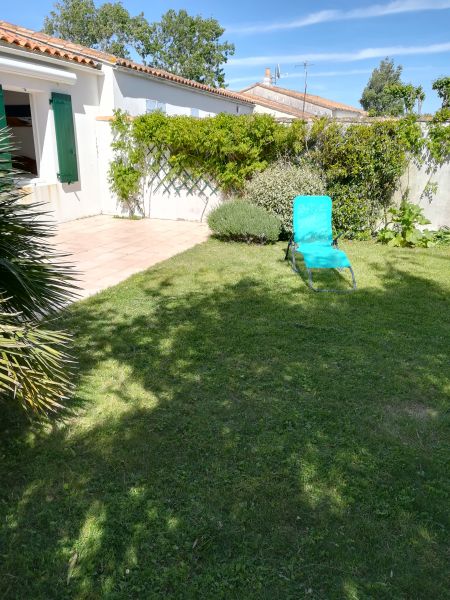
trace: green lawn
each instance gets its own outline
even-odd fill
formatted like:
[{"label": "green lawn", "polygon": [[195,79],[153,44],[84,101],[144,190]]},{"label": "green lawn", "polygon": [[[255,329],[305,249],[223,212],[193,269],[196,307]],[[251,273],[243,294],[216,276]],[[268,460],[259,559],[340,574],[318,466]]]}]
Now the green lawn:
[{"label": "green lawn", "polygon": [[79,366],[75,414],[49,425],[28,424],[15,410],[8,410],[0,430],[0,598],[16,600],[87,599],[214,599],[435,600],[448,598],[447,526],[449,502],[448,438],[450,249],[402,250],[366,243],[343,244],[354,266],[360,290],[354,294],[313,294],[283,260],[283,246],[261,247],[222,243],[212,240],[73,307],[62,319],[75,333]]}]

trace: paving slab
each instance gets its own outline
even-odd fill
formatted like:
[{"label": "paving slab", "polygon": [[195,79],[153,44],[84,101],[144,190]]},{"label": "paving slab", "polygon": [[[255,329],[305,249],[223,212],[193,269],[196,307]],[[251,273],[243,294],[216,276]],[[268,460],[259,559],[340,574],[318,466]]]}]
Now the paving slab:
[{"label": "paving slab", "polygon": [[106,215],[100,215],[59,224],[55,241],[61,251],[70,253],[70,261],[75,267],[79,275],[77,284],[80,288],[80,298],[88,297],[127,278],[131,275],[148,268],[206,240],[211,232],[205,223],[151,219],[132,220],[116,218]]}]

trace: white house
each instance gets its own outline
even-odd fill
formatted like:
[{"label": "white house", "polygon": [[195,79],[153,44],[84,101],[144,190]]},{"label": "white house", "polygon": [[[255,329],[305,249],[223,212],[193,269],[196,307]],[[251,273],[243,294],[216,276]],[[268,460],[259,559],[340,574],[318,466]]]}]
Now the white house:
[{"label": "white house", "polygon": [[266,68],[264,77],[262,82],[256,83],[246,88],[240,92],[255,103],[255,112],[263,112],[271,114],[276,117],[311,119],[324,116],[340,119],[345,118],[357,119],[367,115],[363,110],[335,101],[315,95],[307,94],[273,85],[270,67]]},{"label": "white house", "polygon": [[[12,162],[26,172],[23,184],[35,199],[46,202],[60,222],[102,213],[114,214],[118,208],[109,190],[107,172],[111,158],[109,118],[118,107],[136,115],[160,109],[170,115],[180,114],[204,117],[220,113],[245,114],[253,112],[253,104],[250,98],[224,89],[217,89],[156,69],[4,22],[0,20],[0,126],[9,125],[12,130],[17,148],[13,153]],[[196,198],[184,202],[160,196],[154,198],[152,211],[148,198],[146,215],[170,218],[197,218],[204,209]]]}]

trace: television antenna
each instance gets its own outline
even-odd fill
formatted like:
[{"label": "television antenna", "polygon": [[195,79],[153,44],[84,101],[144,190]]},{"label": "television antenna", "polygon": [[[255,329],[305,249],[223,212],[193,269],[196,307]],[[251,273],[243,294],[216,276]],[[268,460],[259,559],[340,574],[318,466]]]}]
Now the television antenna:
[{"label": "television antenna", "polygon": [[295,65],[295,67],[299,67],[303,66],[304,70],[304,96],[303,101],[302,116],[304,117],[307,88],[307,86],[308,68],[314,65],[313,64],[307,61],[305,61],[301,64]]},{"label": "television antenna", "polygon": [[277,81],[281,78],[281,73],[280,66],[281,65],[277,64],[274,71],[274,74],[271,79],[272,79],[272,83],[273,85],[277,85]]}]

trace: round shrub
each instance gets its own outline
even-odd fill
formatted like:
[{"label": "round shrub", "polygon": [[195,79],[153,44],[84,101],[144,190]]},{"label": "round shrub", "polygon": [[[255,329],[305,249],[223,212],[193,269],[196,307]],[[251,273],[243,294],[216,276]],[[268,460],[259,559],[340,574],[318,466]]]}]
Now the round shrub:
[{"label": "round shrub", "polygon": [[261,208],[242,200],[234,200],[223,203],[208,214],[208,225],[215,235],[221,238],[230,240],[251,242],[268,243],[272,243],[278,240],[281,229],[281,225],[279,219]]},{"label": "round shrub", "polygon": [[325,183],[324,178],[320,170],[314,167],[307,162],[303,162],[297,165],[283,161],[278,161],[263,171],[254,175],[252,179],[247,182],[244,191],[244,198],[250,202],[264,209],[280,219],[284,232],[290,233],[292,229],[292,209],[293,199],[298,195],[321,195],[325,193]]}]

